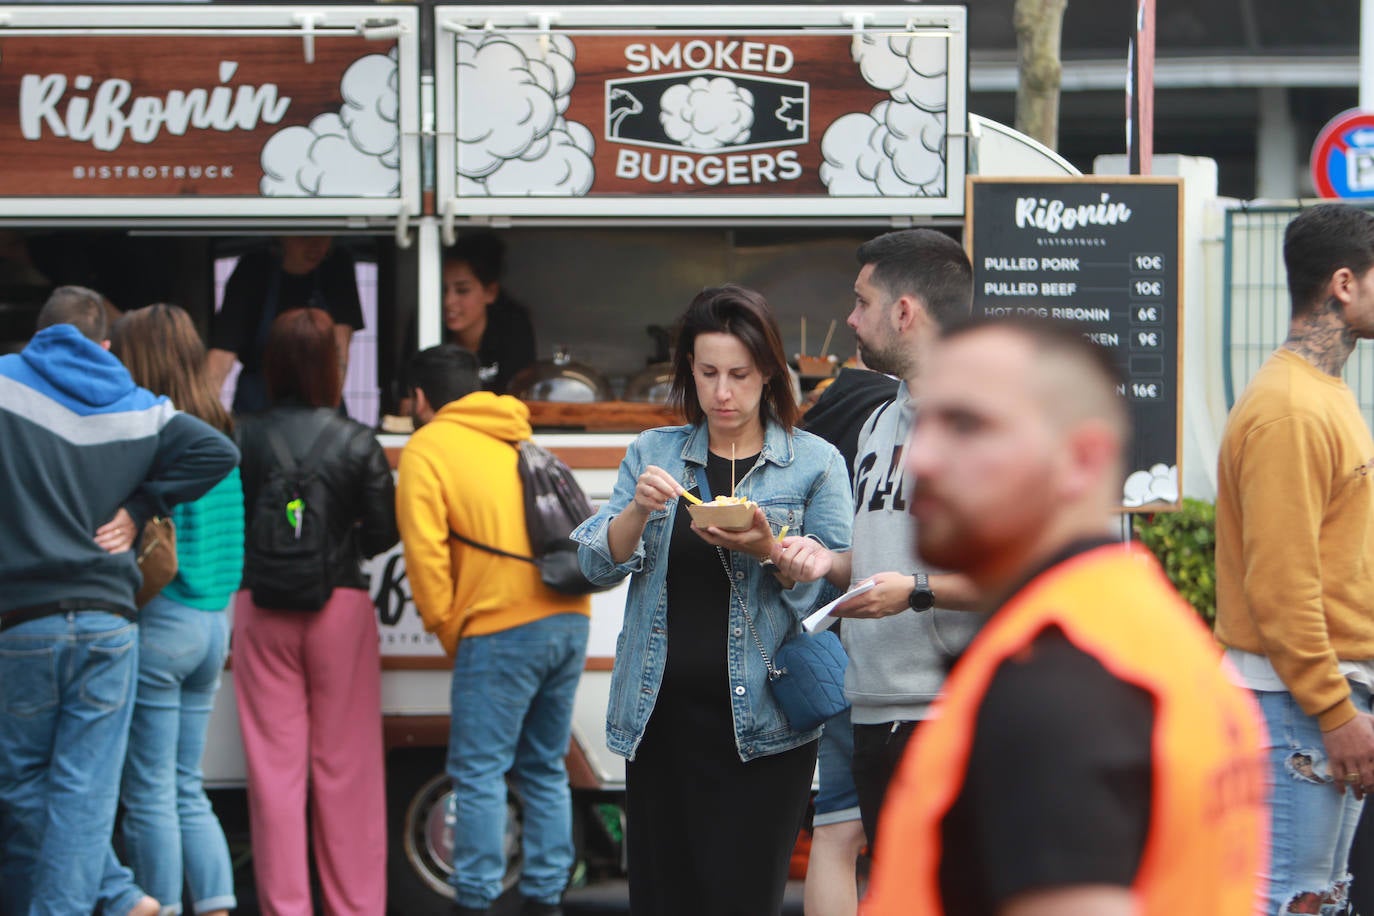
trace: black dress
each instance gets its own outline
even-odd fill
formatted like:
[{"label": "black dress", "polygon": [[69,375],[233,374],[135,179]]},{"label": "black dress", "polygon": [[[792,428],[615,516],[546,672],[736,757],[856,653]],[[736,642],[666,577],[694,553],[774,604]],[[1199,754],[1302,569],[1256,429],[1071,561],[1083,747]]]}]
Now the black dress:
[{"label": "black dress", "polygon": [[[779,754],[742,762],[736,747],[727,664],[730,588],[717,551],[690,530],[690,517],[678,502],[670,541],[667,580],[667,656],[661,689],[634,760],[627,764],[627,840],[631,912],[637,916],[772,916],[781,910],[791,853],[805,815],[816,758],[816,741]],[[730,461],[710,454],[706,471],[712,493],[730,493]],[[755,457],[736,460],[737,468],[753,467]],[[746,638],[747,651],[757,651]]]}]

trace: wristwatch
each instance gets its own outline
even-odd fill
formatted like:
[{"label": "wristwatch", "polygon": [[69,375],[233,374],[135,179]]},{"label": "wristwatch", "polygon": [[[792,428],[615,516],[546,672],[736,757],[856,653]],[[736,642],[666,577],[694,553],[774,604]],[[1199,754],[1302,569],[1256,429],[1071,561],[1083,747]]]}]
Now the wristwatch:
[{"label": "wristwatch", "polygon": [[931,609],[935,603],[935,595],[929,584],[927,574],[918,573],[914,574],[915,586],[909,594],[908,602],[911,609],[915,611],[923,611]]}]

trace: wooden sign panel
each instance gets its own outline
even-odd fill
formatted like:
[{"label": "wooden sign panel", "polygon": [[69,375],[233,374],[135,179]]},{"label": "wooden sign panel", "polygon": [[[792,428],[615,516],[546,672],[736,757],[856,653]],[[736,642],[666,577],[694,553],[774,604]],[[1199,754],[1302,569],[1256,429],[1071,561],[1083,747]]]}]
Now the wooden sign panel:
[{"label": "wooden sign panel", "polygon": [[1034,315],[1073,323],[1088,338],[1112,351],[1127,380],[1120,393],[1129,401],[1133,420],[1133,442],[1122,492],[1122,507],[1155,509],[1180,502],[1182,305],[1180,301],[1182,185],[1178,178],[1081,178],[1055,179],[969,179],[970,209],[965,240],[974,268],[974,315]]},{"label": "wooden sign panel", "polygon": [[[595,15],[587,10],[560,10],[559,27],[546,34],[516,26],[458,30],[451,38],[452,85],[439,104],[451,107],[453,142],[440,166],[449,165],[457,212],[646,215],[962,214],[964,143],[965,102],[966,62],[962,9],[923,8],[920,23],[901,11],[900,25],[875,24],[857,32],[830,27],[779,29],[793,17],[768,15],[768,8],[745,8],[770,28],[711,27],[723,9],[704,7],[678,16],[700,28],[653,31],[633,24],[581,29],[565,26],[571,14],[590,22]],[[439,14],[481,22],[482,13],[454,7]],[[600,13],[610,22],[619,10]],[[436,79],[447,76],[440,60]]]},{"label": "wooden sign panel", "polygon": [[148,24],[6,30],[0,57],[0,194],[11,211],[35,212],[24,199],[201,198],[274,199],[290,212],[293,201],[358,198],[393,202],[402,195],[402,79],[406,77],[398,38],[369,39],[352,28],[312,37],[309,61],[300,32],[281,28],[279,36],[253,19],[249,9],[240,28],[156,27]]}]

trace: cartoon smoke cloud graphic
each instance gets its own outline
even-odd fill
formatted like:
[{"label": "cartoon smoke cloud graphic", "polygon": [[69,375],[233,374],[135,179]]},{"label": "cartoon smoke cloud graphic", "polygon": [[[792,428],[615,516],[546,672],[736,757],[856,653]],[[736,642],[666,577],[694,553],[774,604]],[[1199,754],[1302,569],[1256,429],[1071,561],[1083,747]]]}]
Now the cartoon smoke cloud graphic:
[{"label": "cartoon smoke cloud graphic", "polygon": [[399,191],[399,95],[396,49],[386,55],[367,55],[352,63],[341,78],[340,88],[344,104],[337,113],[320,114],[306,126],[291,126],[274,134],[263,147],[260,160],[264,175],[260,183],[261,194],[274,197],[395,196]]},{"label": "cartoon smoke cloud graphic", "polygon": [[1148,470],[1137,470],[1128,476],[1123,486],[1123,507],[1138,507],[1154,501],[1177,502],[1179,498],[1177,467],[1161,464],[1152,465]]},{"label": "cartoon smoke cloud graphic", "polygon": [[907,35],[865,35],[860,42],[857,58],[861,74],[869,84],[890,94],[891,98],[877,104],[869,113],[849,113],[835,120],[826,131],[822,141],[820,177],[832,196],[939,196],[945,192],[945,130],[948,71],[948,49],[946,41]]},{"label": "cartoon smoke cloud graphic", "polygon": [[668,137],[686,148],[704,150],[718,149],[747,142],[754,119],[754,95],[727,77],[695,77],[685,84],[676,84],[667,89],[660,98],[660,121]]},{"label": "cartoon smoke cloud graphic", "polygon": [[594,140],[590,129],[563,117],[575,77],[575,50],[570,38],[563,35],[545,36],[547,44],[542,47],[538,36],[467,33],[458,38],[458,100],[457,153],[458,194],[466,196],[583,196],[589,191],[595,174],[592,163]]}]

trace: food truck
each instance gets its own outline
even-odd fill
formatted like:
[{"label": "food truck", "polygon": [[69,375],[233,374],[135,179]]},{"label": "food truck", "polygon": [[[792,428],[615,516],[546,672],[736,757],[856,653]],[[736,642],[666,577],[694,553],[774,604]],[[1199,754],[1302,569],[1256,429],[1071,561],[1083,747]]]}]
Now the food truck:
[{"label": "food truck", "polygon": [[[345,396],[350,414],[375,427],[393,462],[406,437],[382,420],[401,411],[403,366],[412,352],[442,340],[440,264],[442,246],[477,228],[498,232],[507,250],[503,286],[530,308],[540,357],[526,388],[538,439],[569,462],[594,501],[608,497],[624,450],[637,431],[674,420],[660,401],[673,321],[698,289],[730,279],[761,290],[775,308],[787,346],[809,370],[852,355],[854,341],[842,324],[851,304],[855,246],[879,232],[907,226],[962,227],[966,174],[1067,175],[1075,170],[1045,147],[967,111],[966,12],[955,6],[424,6],[188,4],[0,7],[0,346],[15,350],[31,335],[34,312],[55,284],[95,287],[124,309],[164,300],[182,305],[207,330],[237,257],[282,235],[329,235],[355,259],[365,325],[353,338]],[[448,731],[449,663],[410,604],[399,547],[369,563],[382,655],[393,903],[404,913],[442,911],[452,831],[443,761]],[[604,749],[602,727],[624,587],[595,595],[591,636],[569,758],[580,841],[615,866],[624,765]],[[212,721],[205,763],[208,784],[241,790],[245,776],[233,699],[231,661]],[[512,791],[509,881],[519,874],[519,797]]]}]

